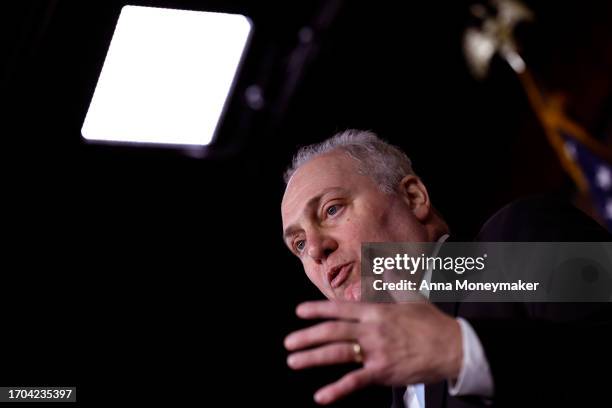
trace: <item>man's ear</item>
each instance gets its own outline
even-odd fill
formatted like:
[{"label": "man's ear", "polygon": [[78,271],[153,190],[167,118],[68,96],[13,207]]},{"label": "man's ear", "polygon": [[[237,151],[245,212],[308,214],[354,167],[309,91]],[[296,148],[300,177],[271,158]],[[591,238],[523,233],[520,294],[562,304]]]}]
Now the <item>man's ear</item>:
[{"label": "man's ear", "polygon": [[424,222],[429,216],[431,212],[431,206],[427,189],[418,177],[414,175],[407,175],[400,181],[399,188],[399,194],[413,212],[418,220]]}]

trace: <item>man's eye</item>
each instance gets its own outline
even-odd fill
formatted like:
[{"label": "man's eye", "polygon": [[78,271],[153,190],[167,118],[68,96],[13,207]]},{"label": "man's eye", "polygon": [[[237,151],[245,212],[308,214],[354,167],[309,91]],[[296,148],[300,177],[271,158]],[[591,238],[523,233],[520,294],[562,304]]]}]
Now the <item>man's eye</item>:
[{"label": "man's eye", "polygon": [[305,247],[305,240],[300,240],[296,242],[295,246],[298,252],[302,252]]},{"label": "man's eye", "polygon": [[338,211],[338,205],[333,205],[329,207],[328,207],[326,211],[326,212],[328,216],[332,216],[336,214]]}]

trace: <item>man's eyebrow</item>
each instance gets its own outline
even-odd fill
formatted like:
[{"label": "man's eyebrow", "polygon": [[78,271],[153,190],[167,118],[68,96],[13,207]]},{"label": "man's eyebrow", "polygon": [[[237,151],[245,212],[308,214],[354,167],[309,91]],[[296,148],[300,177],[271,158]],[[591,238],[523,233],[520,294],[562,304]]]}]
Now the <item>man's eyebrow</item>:
[{"label": "man's eyebrow", "polygon": [[285,231],[283,235],[284,240],[286,241],[288,237],[292,236],[293,235],[301,230],[301,227],[300,227],[296,225],[291,225],[293,226],[289,226]]},{"label": "man's eyebrow", "polygon": [[[309,199],[305,207],[305,208],[309,208],[316,207],[322,197],[329,193],[334,191],[346,193],[348,191],[341,187],[329,187],[320,192],[318,195]],[[285,230],[283,234],[284,241],[286,241],[289,236],[293,235],[302,229],[297,225],[289,225]]]}]

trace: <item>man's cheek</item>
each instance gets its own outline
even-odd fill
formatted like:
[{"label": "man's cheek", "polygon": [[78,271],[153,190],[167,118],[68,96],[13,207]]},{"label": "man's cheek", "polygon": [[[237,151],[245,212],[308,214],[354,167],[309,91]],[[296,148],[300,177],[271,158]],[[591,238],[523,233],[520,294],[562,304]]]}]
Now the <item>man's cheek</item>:
[{"label": "man's cheek", "polygon": [[352,217],[347,217],[344,221],[343,229],[343,233],[344,237],[351,239],[352,238],[358,238],[363,236],[364,231],[368,229],[366,224],[363,223]]},{"label": "man's cheek", "polygon": [[303,262],[304,269],[309,280],[325,295],[329,297],[327,294],[328,288],[329,285],[324,281],[322,273],[318,268],[309,266],[306,262]]}]

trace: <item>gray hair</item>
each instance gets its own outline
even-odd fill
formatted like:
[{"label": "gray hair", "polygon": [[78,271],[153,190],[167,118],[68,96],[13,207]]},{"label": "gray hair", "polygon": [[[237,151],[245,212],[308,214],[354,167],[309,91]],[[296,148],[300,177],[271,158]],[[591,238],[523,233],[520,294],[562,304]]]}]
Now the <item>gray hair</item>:
[{"label": "gray hair", "polygon": [[339,133],[322,142],[300,148],[293,158],[292,163],[285,173],[284,178],[286,184],[301,165],[321,155],[337,150],[343,151],[358,162],[358,173],[372,177],[382,191],[390,194],[397,191],[398,185],[404,176],[414,174],[410,160],[403,151],[379,138],[374,132],[354,129],[350,129]]}]

